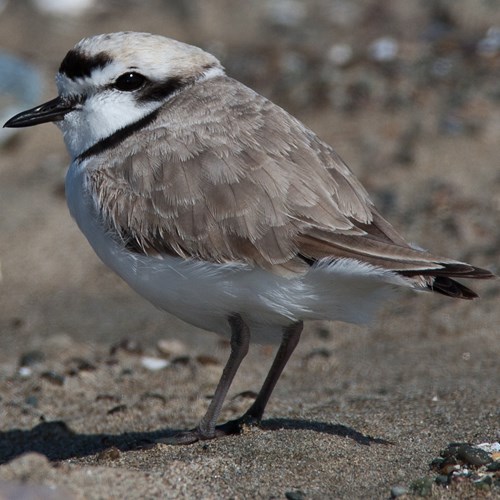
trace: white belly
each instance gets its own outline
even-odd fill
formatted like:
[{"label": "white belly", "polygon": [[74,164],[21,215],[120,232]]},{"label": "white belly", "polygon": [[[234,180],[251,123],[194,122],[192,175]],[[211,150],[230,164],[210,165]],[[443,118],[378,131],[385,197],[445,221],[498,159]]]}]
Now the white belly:
[{"label": "white belly", "polygon": [[137,292],[156,306],[198,327],[225,335],[230,334],[227,318],[230,314],[240,313],[251,328],[253,340],[272,343],[280,341],[281,327],[299,320],[316,319],[337,320],[354,323],[365,323],[369,321],[378,307],[398,286],[411,287],[412,283],[392,272],[376,268],[352,259],[324,260],[315,265],[304,275],[292,278],[280,277],[266,271],[243,264],[215,264],[169,256],[160,258],[141,255],[128,251],[108,233],[104,231],[97,216],[95,203],[86,188],[84,166],[71,165],[66,180],[66,193],[69,210],[100,259],[121,277]]}]

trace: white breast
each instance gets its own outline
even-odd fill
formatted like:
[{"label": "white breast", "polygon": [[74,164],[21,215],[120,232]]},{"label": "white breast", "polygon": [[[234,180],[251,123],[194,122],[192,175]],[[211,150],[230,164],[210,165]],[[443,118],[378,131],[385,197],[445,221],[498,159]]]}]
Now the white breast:
[{"label": "white breast", "polygon": [[396,274],[352,259],[324,260],[315,265],[304,275],[289,279],[243,264],[215,264],[169,256],[158,258],[131,253],[101,227],[93,198],[87,189],[85,163],[71,165],[66,178],[66,192],[69,209],[94,250],[104,263],[119,275],[137,292],[158,307],[195,326],[229,336],[228,315],[239,312],[252,329],[252,339],[266,343],[274,343],[280,341],[281,327],[298,320],[317,319],[337,320],[354,323],[365,323],[369,321],[380,304],[399,286],[410,287],[412,283]]}]

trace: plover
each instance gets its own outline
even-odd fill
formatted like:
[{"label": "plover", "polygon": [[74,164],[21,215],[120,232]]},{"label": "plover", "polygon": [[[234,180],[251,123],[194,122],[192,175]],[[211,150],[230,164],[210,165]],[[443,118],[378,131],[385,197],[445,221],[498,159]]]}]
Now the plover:
[{"label": "plover", "polygon": [[[59,95],[54,100],[14,116],[4,126],[19,128],[53,121],[61,130],[72,161],[65,181],[69,210],[100,259],[150,302],[187,322],[230,338],[231,352],[208,410],[197,427],[169,438],[169,443],[188,443],[238,432],[242,423],[260,421],[274,387],[299,340],[304,321],[317,319],[361,323],[368,321],[380,304],[398,288],[425,290],[468,300],[477,295],[454,278],[491,278],[493,273],[456,260],[435,256],[406,242],[376,209],[363,187],[335,151],[286,111],[227,75],[215,56],[193,46],[148,33],[119,32],[82,39],[63,59],[56,78]],[[241,418],[222,425],[216,425],[228,389],[252,341],[281,343],[269,372],[253,404]]]}]

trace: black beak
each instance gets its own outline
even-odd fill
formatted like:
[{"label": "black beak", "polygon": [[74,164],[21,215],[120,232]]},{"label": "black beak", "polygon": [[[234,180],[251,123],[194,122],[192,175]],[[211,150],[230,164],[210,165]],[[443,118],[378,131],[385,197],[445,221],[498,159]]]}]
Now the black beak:
[{"label": "black beak", "polygon": [[4,125],[4,127],[16,128],[25,127],[36,125],[49,122],[53,122],[63,120],[64,116],[75,109],[75,103],[66,98],[58,97],[43,104],[22,112],[9,119]]}]

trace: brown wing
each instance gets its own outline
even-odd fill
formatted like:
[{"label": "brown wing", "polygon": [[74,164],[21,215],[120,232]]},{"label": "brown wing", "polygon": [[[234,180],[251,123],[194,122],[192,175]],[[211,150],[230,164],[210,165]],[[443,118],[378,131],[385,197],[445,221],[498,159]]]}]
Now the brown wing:
[{"label": "brown wing", "polygon": [[91,183],[107,223],[125,238],[131,249],[146,253],[167,253],[219,263],[236,261],[250,263],[283,275],[305,272],[312,261],[325,257],[351,257],[409,274],[420,274],[423,270],[440,273],[448,264],[456,266],[456,272],[473,275],[474,268],[445,259],[437,259],[408,245],[374,208],[365,190],[333,150],[282,109],[230,78],[222,77],[196,84],[184,90],[168,103],[153,122],[120,145],[123,161],[104,152],[94,160]]}]

